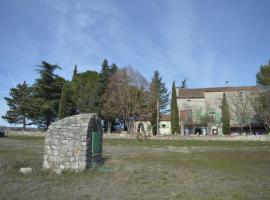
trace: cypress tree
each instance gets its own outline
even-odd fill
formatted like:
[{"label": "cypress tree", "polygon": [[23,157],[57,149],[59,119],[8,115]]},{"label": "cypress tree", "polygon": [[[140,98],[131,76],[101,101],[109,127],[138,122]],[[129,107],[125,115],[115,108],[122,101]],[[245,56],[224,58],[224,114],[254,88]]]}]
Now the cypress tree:
[{"label": "cypress tree", "polygon": [[176,90],[175,85],[175,81],[174,81],[172,86],[172,90],[171,105],[171,130],[172,134],[179,133],[180,133],[179,120],[179,113],[177,103]]},{"label": "cypress tree", "polygon": [[227,103],[226,96],[225,92],[223,93],[222,106],[222,128],[223,134],[230,134],[230,115],[229,108]]},{"label": "cypress tree", "polygon": [[61,97],[59,105],[58,118],[59,119],[65,118],[67,115],[66,111],[67,101],[67,97],[68,85],[66,84],[65,83],[62,89]]},{"label": "cypress tree", "polygon": [[77,76],[77,65],[75,64],[73,72],[72,80],[75,80]]}]

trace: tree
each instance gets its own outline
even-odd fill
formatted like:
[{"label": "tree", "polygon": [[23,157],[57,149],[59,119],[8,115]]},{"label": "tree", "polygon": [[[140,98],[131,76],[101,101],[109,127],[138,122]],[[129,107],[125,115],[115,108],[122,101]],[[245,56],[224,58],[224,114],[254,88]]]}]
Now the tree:
[{"label": "tree", "polygon": [[151,81],[150,89],[151,97],[150,101],[151,101],[150,105],[151,119],[151,123],[153,135],[156,135],[158,132],[159,125],[158,124],[160,113],[168,112],[167,107],[169,103],[169,94],[165,84],[162,80],[158,71],[156,71],[155,70],[154,75]]},{"label": "tree", "polygon": [[36,70],[39,74],[41,78],[37,78],[33,86],[33,91],[32,108],[33,112],[31,117],[33,121],[39,128],[43,128],[47,129],[51,123],[57,119],[57,117],[62,90],[64,83],[66,82],[65,79],[59,76],[54,73],[56,69],[62,69],[58,65],[49,63],[45,61],[41,61],[41,65],[38,65]]},{"label": "tree", "polygon": [[107,131],[110,132],[112,127],[111,125],[114,120],[110,114],[109,115],[105,114],[108,113],[105,111],[104,113],[104,105],[103,107],[104,101],[104,96],[109,83],[109,79],[118,71],[118,69],[117,65],[113,63],[110,67],[107,60],[108,59],[104,59],[101,70],[99,74],[100,79],[99,80],[99,90],[98,94],[99,100],[99,113],[101,113],[102,118],[106,121],[107,125]]},{"label": "tree", "polygon": [[261,66],[260,70],[257,74],[256,76],[257,80],[256,81],[259,87],[258,88],[255,100],[253,103],[256,114],[258,121],[259,121],[264,124],[267,130],[270,130],[270,59],[268,65]]},{"label": "tree", "polygon": [[134,70],[130,67],[127,67],[117,71],[115,74],[110,77],[108,86],[103,97],[103,104],[102,115],[111,118],[118,118],[123,119],[127,127],[128,132],[132,132],[134,130],[133,127],[135,121],[135,117],[147,112],[147,104],[146,106],[147,98],[147,94],[148,85],[147,81],[139,72]]},{"label": "tree", "polygon": [[270,59],[268,65],[262,65],[260,68],[260,70],[256,75],[257,80],[256,81],[258,85],[269,86],[270,84]]},{"label": "tree", "polygon": [[181,80],[181,87],[179,88],[187,88],[187,80],[189,79],[185,78],[182,82]]},{"label": "tree", "polygon": [[67,109],[66,111],[67,103],[67,99],[68,99],[67,95],[68,89],[68,85],[66,84],[64,84],[62,91],[61,97],[59,105],[58,118],[59,119],[65,118],[67,115]]},{"label": "tree", "polygon": [[31,100],[32,88],[28,86],[28,85],[25,81],[21,84],[17,84],[16,88],[11,88],[9,93],[10,99],[9,97],[5,97],[5,99],[10,109],[10,110],[7,111],[6,115],[5,115],[1,117],[9,122],[9,123],[14,124],[22,124],[24,129],[25,129],[27,125],[31,125],[32,121],[30,120],[31,110]]},{"label": "tree", "polygon": [[257,92],[255,100],[253,103],[255,112],[256,112],[256,116],[257,120],[263,124],[264,124],[265,128],[269,131],[270,131],[270,89],[269,87],[267,88],[261,89]]},{"label": "tree", "polygon": [[172,134],[179,133],[180,133],[179,120],[179,113],[177,104],[176,89],[175,85],[175,81],[174,81],[172,86],[172,90],[171,105],[171,130]]},{"label": "tree", "polygon": [[[113,74],[117,72],[118,68],[116,64],[113,63],[110,67],[107,60],[108,59],[104,59],[103,64],[102,62],[102,67],[101,71],[99,75],[100,76],[99,83],[99,95],[100,97],[105,94],[106,89],[108,85],[109,79]],[[102,105],[102,102],[101,103]]]},{"label": "tree", "polygon": [[76,79],[77,75],[77,65],[75,64],[73,72],[72,80]]},{"label": "tree", "polygon": [[254,119],[254,108],[252,105],[253,100],[252,99],[253,97],[252,92],[248,91],[235,91],[228,93],[228,98],[230,102],[230,110],[233,121],[235,121],[240,128],[240,132],[242,133],[245,126],[249,126],[251,133],[251,124]]},{"label": "tree", "polygon": [[222,106],[222,128],[223,134],[230,134],[230,115],[229,108],[228,106],[225,92],[223,93]]},{"label": "tree", "polygon": [[87,113],[98,112],[99,110],[99,98],[98,94],[99,86],[99,75],[97,72],[88,70],[88,71],[80,73],[79,72],[71,83],[72,92],[71,93],[72,97],[72,101],[76,106],[76,111],[79,113]]}]

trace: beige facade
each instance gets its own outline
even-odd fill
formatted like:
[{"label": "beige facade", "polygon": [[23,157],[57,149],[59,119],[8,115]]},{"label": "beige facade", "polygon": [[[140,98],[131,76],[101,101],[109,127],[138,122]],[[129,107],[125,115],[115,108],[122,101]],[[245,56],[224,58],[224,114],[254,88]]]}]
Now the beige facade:
[{"label": "beige facade", "polygon": [[[141,117],[135,122],[136,132],[139,132],[148,134],[152,134],[152,129],[151,124],[149,118],[150,117]],[[161,115],[160,121],[159,124],[159,133],[162,135],[167,135],[171,134],[171,125],[170,116],[168,115]]]},{"label": "beige facade", "polygon": [[[214,134],[222,135],[222,104],[223,94],[225,93],[230,113],[230,124],[232,132],[238,132],[257,133],[257,130],[263,129],[262,125],[257,122],[255,117],[255,113],[252,105],[254,102],[258,88],[254,86],[249,87],[225,87],[203,88],[187,89],[177,88],[176,95],[177,93],[177,104],[179,112],[181,134],[184,135],[195,134],[199,135]],[[166,135],[167,134],[171,134],[171,124],[169,115],[162,115],[160,122],[160,134]],[[149,119],[143,118],[140,120],[136,120],[136,129],[141,132],[143,131],[151,133],[151,125]]]},{"label": "beige facade", "polygon": [[256,95],[257,88],[254,86],[250,87],[227,87],[209,88],[187,89],[177,88],[177,101],[179,110],[181,129],[183,133],[188,134],[222,134],[222,124],[221,120],[222,114],[221,107],[222,109],[222,101],[223,95],[225,92],[230,112],[231,121],[230,122],[232,128],[236,129],[240,129],[249,128],[249,131],[252,132],[252,126],[258,124],[255,118],[255,113],[252,104]]}]

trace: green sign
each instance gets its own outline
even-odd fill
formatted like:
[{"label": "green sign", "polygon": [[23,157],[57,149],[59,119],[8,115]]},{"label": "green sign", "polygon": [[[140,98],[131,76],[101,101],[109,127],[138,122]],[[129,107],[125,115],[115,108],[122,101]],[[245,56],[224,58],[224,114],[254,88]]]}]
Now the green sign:
[{"label": "green sign", "polygon": [[93,156],[100,155],[101,155],[102,151],[102,134],[101,134],[98,132],[92,132],[92,154]]}]

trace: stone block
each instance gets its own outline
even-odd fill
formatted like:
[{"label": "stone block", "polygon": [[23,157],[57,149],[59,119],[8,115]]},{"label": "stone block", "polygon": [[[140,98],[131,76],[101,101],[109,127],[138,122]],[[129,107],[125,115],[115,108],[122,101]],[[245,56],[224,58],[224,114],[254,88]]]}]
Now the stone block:
[{"label": "stone block", "polygon": [[32,168],[20,168],[20,173],[24,174],[28,174],[32,172]]}]

